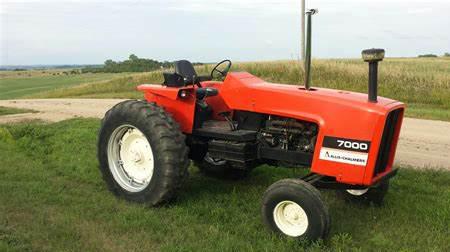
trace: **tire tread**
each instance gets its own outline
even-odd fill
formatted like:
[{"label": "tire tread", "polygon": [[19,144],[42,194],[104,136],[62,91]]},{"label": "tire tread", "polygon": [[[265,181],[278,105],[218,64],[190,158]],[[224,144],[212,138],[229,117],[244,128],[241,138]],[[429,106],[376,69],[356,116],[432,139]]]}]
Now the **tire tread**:
[{"label": "tire tread", "polygon": [[[117,104],[107,111],[101,123],[98,146],[98,157],[103,178],[107,183],[110,190],[117,195],[122,196],[128,200],[142,203],[146,203],[153,206],[168,202],[174,198],[177,192],[181,187],[184,180],[187,175],[187,169],[189,164],[188,153],[188,148],[185,143],[185,137],[178,125],[163,109],[155,104],[140,100],[128,100]],[[106,155],[107,141],[105,134],[105,130],[113,123],[117,123],[117,120],[132,121],[144,128],[143,130],[150,133],[153,137],[158,138],[158,144],[152,147],[156,153],[164,153],[164,155],[156,158],[160,165],[157,169],[161,169],[161,176],[157,182],[158,186],[153,190],[144,190],[141,192],[131,194],[126,192],[115,182],[110,173]]]}]

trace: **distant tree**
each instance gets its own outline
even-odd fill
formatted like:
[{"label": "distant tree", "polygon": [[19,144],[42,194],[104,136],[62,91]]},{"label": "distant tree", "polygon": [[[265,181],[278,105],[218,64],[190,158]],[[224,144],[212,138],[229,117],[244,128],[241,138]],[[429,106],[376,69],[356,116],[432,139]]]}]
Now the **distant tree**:
[{"label": "distant tree", "polygon": [[90,73],[103,72],[115,73],[122,72],[144,72],[151,71],[163,68],[169,68],[173,66],[173,63],[167,61],[161,62],[151,59],[140,58],[134,54],[131,54],[128,59],[121,62],[119,61],[114,61],[110,59],[106,60],[103,66],[89,66],[81,69],[81,73],[85,73],[92,72]]},{"label": "distant tree", "polygon": [[129,60],[134,61],[140,60],[139,59],[135,54],[131,54],[129,57]]},{"label": "distant tree", "polygon": [[446,57],[450,57],[450,53],[446,52],[446,54],[445,52],[443,56]]},{"label": "distant tree", "polygon": [[437,55],[433,54],[425,54],[421,55],[418,55],[419,58],[426,57],[434,57],[432,58],[437,57],[439,57]]},{"label": "distant tree", "polygon": [[111,65],[115,63],[113,60],[109,59],[107,60],[103,63],[107,66]]}]

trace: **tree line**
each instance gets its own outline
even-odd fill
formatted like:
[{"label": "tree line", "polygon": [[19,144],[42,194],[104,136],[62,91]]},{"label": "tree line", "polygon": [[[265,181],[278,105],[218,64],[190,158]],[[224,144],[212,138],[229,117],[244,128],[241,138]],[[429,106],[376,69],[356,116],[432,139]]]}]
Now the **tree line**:
[{"label": "tree line", "polygon": [[[156,60],[137,57],[135,54],[131,54],[127,60],[121,61],[114,61],[110,59],[106,60],[103,66],[91,66],[81,69],[82,73],[97,73],[102,72],[109,73],[132,72],[145,72],[152,71],[164,68],[169,68],[173,67],[173,62],[166,61],[160,62]],[[200,65],[203,63],[194,63],[194,65]]]},{"label": "tree line", "polygon": [[[418,55],[419,58],[431,58],[429,57],[434,58],[439,57],[438,55],[434,54],[421,54],[423,55]],[[450,57],[450,53],[445,53],[441,56],[444,57]]]}]

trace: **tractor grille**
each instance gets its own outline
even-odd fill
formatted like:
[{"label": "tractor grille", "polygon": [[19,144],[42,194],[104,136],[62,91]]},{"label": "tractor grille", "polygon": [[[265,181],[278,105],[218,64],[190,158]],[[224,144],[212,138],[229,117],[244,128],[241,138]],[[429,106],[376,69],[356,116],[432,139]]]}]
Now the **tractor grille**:
[{"label": "tractor grille", "polygon": [[392,141],[395,133],[395,129],[402,111],[402,109],[399,109],[392,111],[388,114],[383,132],[382,138],[375,167],[374,177],[379,174],[385,171],[387,167],[392,145]]}]

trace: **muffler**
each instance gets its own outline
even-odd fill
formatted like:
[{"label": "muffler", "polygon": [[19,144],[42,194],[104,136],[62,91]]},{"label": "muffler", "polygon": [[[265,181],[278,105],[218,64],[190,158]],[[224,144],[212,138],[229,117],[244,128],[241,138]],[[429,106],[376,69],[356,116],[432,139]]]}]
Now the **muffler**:
[{"label": "muffler", "polygon": [[383,49],[377,49],[373,48],[371,49],[367,49],[362,51],[362,57],[365,62],[368,62],[369,66],[368,91],[368,98],[369,102],[377,103],[377,100],[378,78],[378,62],[383,60],[383,59],[385,55],[385,50]]}]

